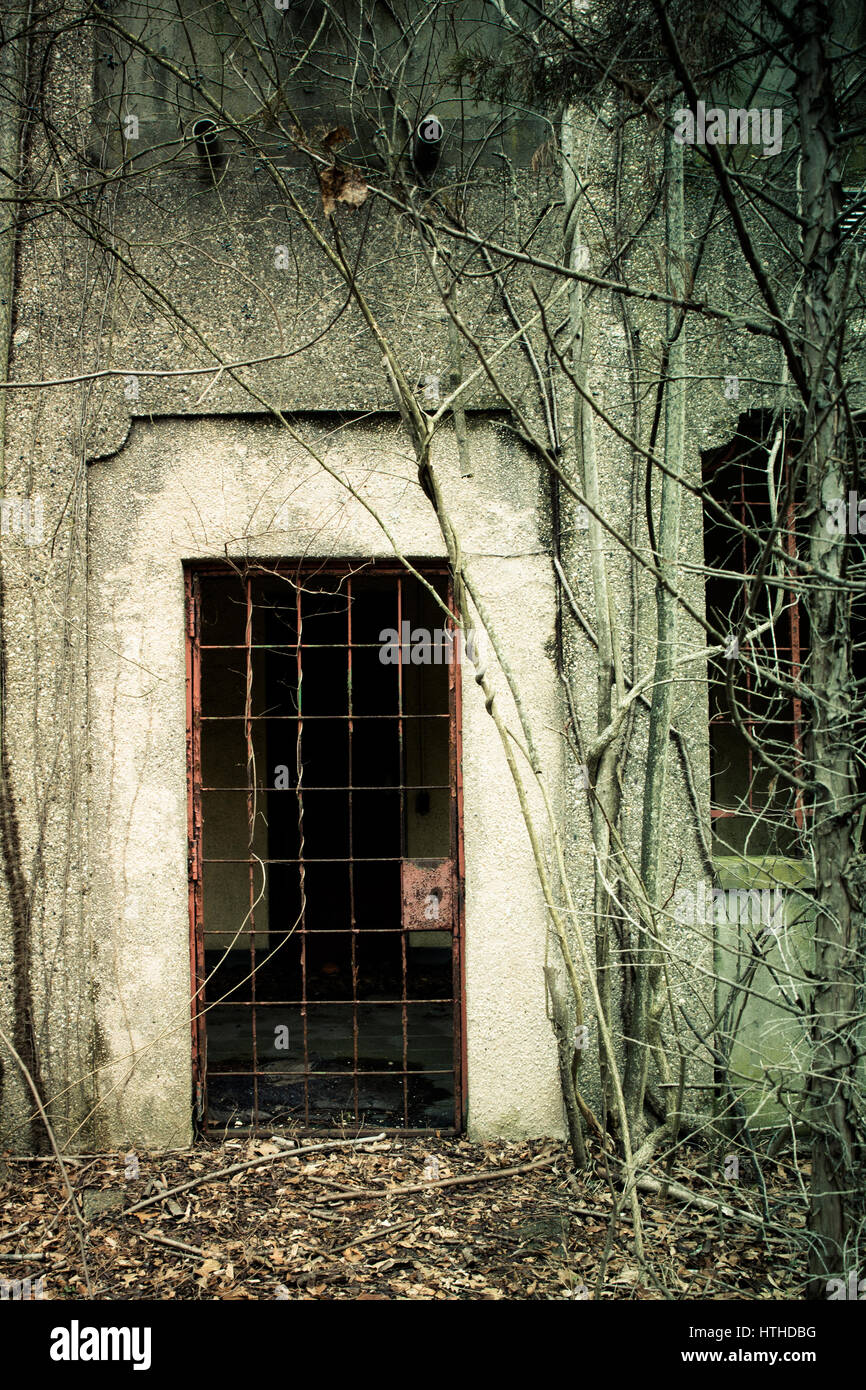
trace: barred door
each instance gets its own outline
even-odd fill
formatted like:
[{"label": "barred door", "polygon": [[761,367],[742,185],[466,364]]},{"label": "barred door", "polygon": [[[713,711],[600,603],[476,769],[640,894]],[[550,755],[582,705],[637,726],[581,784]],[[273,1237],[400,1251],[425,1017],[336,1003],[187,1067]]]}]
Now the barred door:
[{"label": "barred door", "polygon": [[206,1132],[284,1126],[336,1128],[345,1123],[389,1128],[458,1130],[462,1122],[461,921],[459,674],[447,571],[427,566],[417,578],[403,567],[383,564],[312,564],[246,565],[242,571],[212,565],[188,571],[188,718],[194,1066],[196,1116]]}]

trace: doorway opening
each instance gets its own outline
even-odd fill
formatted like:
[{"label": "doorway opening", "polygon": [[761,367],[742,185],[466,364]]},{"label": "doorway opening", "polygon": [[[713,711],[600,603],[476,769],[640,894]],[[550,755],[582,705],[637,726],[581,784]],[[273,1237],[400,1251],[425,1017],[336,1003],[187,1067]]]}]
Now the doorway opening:
[{"label": "doorway opening", "polygon": [[391,1129],[457,1131],[462,1126],[464,1088],[461,964],[462,880],[459,676],[447,569],[416,565],[420,578],[393,564],[261,563],[238,568],[200,565],[187,571],[189,811],[195,1110],[203,1131],[376,1126]]}]

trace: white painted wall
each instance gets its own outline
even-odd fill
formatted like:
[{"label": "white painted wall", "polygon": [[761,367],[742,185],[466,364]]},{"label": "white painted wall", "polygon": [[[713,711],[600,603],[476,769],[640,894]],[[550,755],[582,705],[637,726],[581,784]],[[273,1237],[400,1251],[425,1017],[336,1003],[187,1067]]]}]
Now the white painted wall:
[{"label": "white painted wall", "polygon": [[[88,477],[88,622],[91,872],[90,908],[96,936],[97,1015],[114,1068],[101,1074],[108,1126],[116,1142],[166,1146],[186,1142],[190,1129],[189,930],[187,880],[185,653],[183,561],[230,556],[372,557],[393,555],[393,548],[363,502],[375,508],[402,553],[421,557],[443,556],[443,543],[398,423],[383,415],[349,427],[330,416],[295,421],[296,430],[316,445],[318,461],[273,421],[246,417],[137,421],[119,454],[90,466]],[[563,1133],[555,1048],[546,1014],[542,972],[547,924],[529,845],[499,739],[470,671],[464,669],[463,722],[466,883],[466,990],[469,1128],[473,1137],[559,1135]],[[540,536],[537,468],[495,423],[475,421],[471,437],[473,477],[462,478],[453,439],[443,432],[433,457],[474,578],[483,593],[534,718],[551,787],[564,786],[558,730],[562,722],[552,650],[554,595],[552,569]]]}]

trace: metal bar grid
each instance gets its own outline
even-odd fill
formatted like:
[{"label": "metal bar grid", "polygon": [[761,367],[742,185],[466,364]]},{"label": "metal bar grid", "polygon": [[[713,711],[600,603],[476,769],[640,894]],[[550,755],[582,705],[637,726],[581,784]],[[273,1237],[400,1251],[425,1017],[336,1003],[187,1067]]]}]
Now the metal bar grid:
[{"label": "metal bar grid", "polygon": [[[192,936],[199,1006],[194,1036],[195,1068],[202,1082],[248,1077],[252,1086],[251,1129],[260,1128],[262,1087],[282,1073],[267,1068],[260,1049],[259,1025],[267,1010],[299,1006],[302,1029],[303,1127],[324,1128],[313,1087],[317,1079],[349,1078],[354,1123],[364,1122],[362,1085],[377,1077],[399,1079],[401,1123],[392,1125],[373,1119],[378,1128],[425,1129],[431,1126],[414,1124],[410,1087],[413,1079],[445,1078],[453,1087],[453,1115],[436,1129],[460,1129],[464,1107],[465,1029],[462,981],[462,813],[459,760],[459,678],[454,663],[447,667],[447,710],[406,707],[404,664],[396,663],[397,711],[357,710],[360,654],[375,651],[380,643],[360,640],[353,629],[354,595],[363,582],[349,566],[269,566],[266,573],[294,579],[296,641],[280,643],[261,641],[256,631],[256,593],[263,567],[249,567],[244,577],[245,622],[243,641],[206,640],[194,598],[203,575],[218,578],[230,573],[225,567],[203,566],[187,576],[190,610],[190,667],[200,672],[206,653],[233,653],[244,660],[243,712],[204,713],[201,684],[188,683],[188,724],[206,736],[243,718],[246,770],[243,787],[235,779],[218,786],[203,775],[202,760],[190,751],[190,825],[205,823],[205,840],[196,895],[191,892]],[[448,860],[454,886],[452,896],[450,994],[438,991],[410,994],[410,922],[384,926],[358,921],[358,871],[365,866],[405,865],[407,857],[407,796],[447,792],[450,802]],[[330,1015],[351,1009],[350,1066],[316,1065],[309,1026],[324,1002],[310,993],[310,953],[318,933],[308,924],[307,874],[324,866],[348,868],[348,903],[345,921],[329,921],[327,937],[350,942],[350,989],[346,998],[327,999]],[[249,998],[239,999],[203,985],[205,940],[222,936],[205,922],[200,879],[212,868],[244,865],[248,876]],[[263,805],[270,820],[270,794],[256,768],[256,739],[270,736],[270,726],[295,724],[297,827],[297,854],[256,849],[256,835]],[[297,866],[300,907],[292,934],[299,939],[300,989],[260,994],[258,960],[269,962],[268,932],[275,929],[256,910],[264,895],[256,887],[256,866],[269,877],[271,923],[275,912],[273,869]],[[397,852],[360,852],[356,843],[357,793],[396,791],[399,805]],[[319,720],[347,729],[348,758],[345,782],[305,783],[305,730]],[[207,836],[208,811],[202,809],[203,793],[245,792],[247,855],[214,853]],[[321,854],[321,847],[308,844],[305,834],[305,806],[311,791],[345,798],[349,838],[345,853]],[[207,1062],[208,1014],[217,1006],[223,1014],[249,1012],[251,1066]],[[420,1072],[410,1057],[410,1022],[429,1006],[446,1006],[452,1013],[450,1067],[443,1067],[431,1055]],[[447,720],[449,778],[412,780],[407,775],[406,728],[428,728]],[[398,1004],[400,1015],[400,1066],[376,1067],[363,1052],[359,1012]],[[308,653],[344,653],[346,686],[344,709],[317,712],[304,687]],[[263,680],[257,665],[274,652],[295,655],[297,702],[293,713],[255,709],[256,684]],[[307,640],[305,594],[316,593],[323,574],[338,581],[336,592],[345,595],[345,635],[326,642]],[[382,736],[396,724],[399,774],[396,780],[358,780],[355,765],[357,739]],[[367,943],[399,937],[399,990],[362,993],[362,955]],[[373,573],[390,579],[395,592],[398,633],[402,634],[405,608],[405,570],[378,565]],[[207,1099],[198,1106],[208,1130]],[[431,578],[446,572],[438,567],[424,567]],[[449,580],[446,603],[453,602]]]}]

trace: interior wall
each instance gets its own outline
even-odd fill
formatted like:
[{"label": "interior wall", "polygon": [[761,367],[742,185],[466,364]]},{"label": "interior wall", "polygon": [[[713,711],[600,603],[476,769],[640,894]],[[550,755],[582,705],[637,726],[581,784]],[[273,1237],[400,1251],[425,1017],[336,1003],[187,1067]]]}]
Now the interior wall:
[{"label": "interior wall", "polygon": [[[240,860],[247,856],[250,844],[245,793],[235,790],[246,783],[246,749],[243,721],[236,721],[231,727],[225,726],[226,736],[203,739],[202,785],[211,789],[202,793],[208,825],[209,849],[212,854]],[[259,940],[269,929],[269,880],[266,874],[254,870],[252,890],[248,873],[235,864],[209,865],[203,875],[204,950],[230,949],[249,952],[252,925]],[[214,715],[237,714],[238,675],[245,679],[244,653],[234,653],[231,663],[207,671],[203,681],[205,692],[204,710]],[[262,797],[255,806],[251,852],[265,860],[268,856],[266,803]],[[267,777],[267,760],[263,725],[253,722],[252,743],[257,779]],[[262,681],[264,654],[257,651],[252,654],[253,682]]]}]

